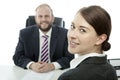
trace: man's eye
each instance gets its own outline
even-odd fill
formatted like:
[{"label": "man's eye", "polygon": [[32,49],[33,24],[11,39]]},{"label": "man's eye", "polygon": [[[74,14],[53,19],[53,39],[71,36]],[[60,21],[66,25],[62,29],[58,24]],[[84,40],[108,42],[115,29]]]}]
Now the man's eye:
[{"label": "man's eye", "polygon": [[40,15],[37,17],[42,18],[42,16]]},{"label": "man's eye", "polygon": [[47,18],[50,16],[48,15],[44,16]]}]

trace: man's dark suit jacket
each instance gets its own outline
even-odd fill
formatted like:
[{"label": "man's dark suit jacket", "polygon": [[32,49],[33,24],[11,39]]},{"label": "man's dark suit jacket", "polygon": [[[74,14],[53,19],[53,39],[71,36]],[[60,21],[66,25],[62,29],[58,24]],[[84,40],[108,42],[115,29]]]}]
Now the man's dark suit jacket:
[{"label": "man's dark suit jacket", "polygon": [[[18,66],[22,67],[22,68],[26,69],[27,64],[31,61],[35,61],[36,62],[38,61],[39,53],[39,47],[40,49],[39,44],[40,44],[39,41],[39,29],[37,25],[32,25],[34,26],[31,26],[21,30],[20,33],[19,37],[19,41],[17,45],[15,53],[13,57],[14,63]],[[67,29],[62,28],[55,26],[52,27],[52,28],[50,47],[50,58],[51,62],[55,62],[55,61],[59,63],[62,67],[61,69],[64,69],[69,67],[70,66],[70,62],[74,57],[73,55],[69,53],[67,49],[68,45],[67,40]]]},{"label": "man's dark suit jacket", "polygon": [[66,72],[61,75],[58,80],[117,80],[117,76],[115,71],[112,66],[108,63],[106,57],[90,57],[86,59],[80,63],[77,67]]}]

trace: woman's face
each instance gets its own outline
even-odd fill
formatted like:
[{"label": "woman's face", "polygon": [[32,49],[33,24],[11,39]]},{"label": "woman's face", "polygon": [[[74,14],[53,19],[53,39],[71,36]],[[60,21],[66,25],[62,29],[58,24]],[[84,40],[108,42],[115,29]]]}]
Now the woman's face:
[{"label": "woman's face", "polygon": [[67,35],[68,37],[68,50],[70,53],[77,54],[75,53],[80,54],[85,54],[93,52],[98,52],[98,44],[97,46],[99,38],[99,37],[92,26],[86,22],[86,21],[80,14],[76,14],[76,15],[71,24],[71,28],[69,30]]}]

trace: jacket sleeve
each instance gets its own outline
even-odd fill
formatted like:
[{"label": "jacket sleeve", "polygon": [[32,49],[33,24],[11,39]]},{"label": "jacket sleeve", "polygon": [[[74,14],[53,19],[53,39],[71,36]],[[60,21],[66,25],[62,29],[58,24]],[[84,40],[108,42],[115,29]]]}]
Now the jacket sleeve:
[{"label": "jacket sleeve", "polygon": [[13,56],[13,60],[15,64],[16,65],[25,69],[26,69],[26,66],[31,60],[25,56],[25,50],[23,36],[22,31],[20,31],[18,44],[17,44],[16,48],[15,53]]}]

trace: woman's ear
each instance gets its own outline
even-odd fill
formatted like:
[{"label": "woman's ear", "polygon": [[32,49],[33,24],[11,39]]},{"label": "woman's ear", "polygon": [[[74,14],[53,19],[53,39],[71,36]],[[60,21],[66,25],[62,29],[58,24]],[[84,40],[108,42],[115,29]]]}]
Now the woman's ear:
[{"label": "woman's ear", "polygon": [[100,45],[101,44],[107,39],[107,35],[105,34],[103,34],[99,36],[98,37],[96,44],[96,45]]}]

